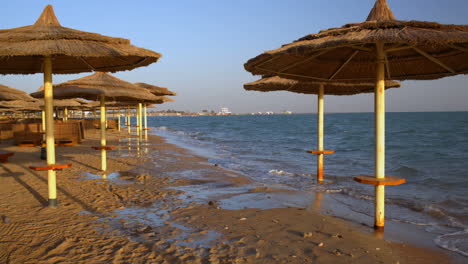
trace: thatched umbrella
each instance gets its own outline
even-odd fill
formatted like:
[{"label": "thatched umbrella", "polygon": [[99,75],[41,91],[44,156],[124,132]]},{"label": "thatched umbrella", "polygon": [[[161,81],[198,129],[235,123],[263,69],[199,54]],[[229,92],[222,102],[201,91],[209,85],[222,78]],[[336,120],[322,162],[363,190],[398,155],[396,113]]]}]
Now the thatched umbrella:
[{"label": "thatched umbrella", "polygon": [[27,74],[44,73],[46,124],[47,166],[41,168],[48,170],[49,192],[49,206],[56,207],[57,203],[56,197],[55,152],[53,118],[52,114],[53,106],[52,73],[66,74],[97,71],[116,71],[129,70],[156,62],[162,56],[157,53],[131,45],[129,40],[104,36],[99,34],[81,31],[61,26],[54,13],[52,6],[48,5],[34,25],[10,29],[0,30],[0,74]]},{"label": "thatched umbrella", "polygon": [[[140,82],[134,84],[137,85],[137,86],[148,89],[150,92],[157,96],[174,96],[178,95],[176,93],[171,91],[167,88]],[[147,106],[148,105],[144,104],[144,111],[143,109],[144,115],[144,130],[148,130],[147,123]],[[165,101],[168,102],[170,102],[170,100]]]},{"label": "thatched umbrella", "polygon": [[[324,95],[350,95],[373,92],[375,84],[370,82],[349,83],[339,82],[331,82],[309,81],[308,82],[293,80],[275,76],[271,77],[266,77],[250,83],[244,84],[244,89],[254,91],[260,91],[264,92],[273,91],[287,91],[306,94],[318,94],[317,125],[317,150],[306,151],[308,152],[317,155],[317,182],[322,183],[323,181],[323,163],[324,155],[329,154],[333,154],[334,150],[325,150],[323,141],[324,137]],[[396,88],[400,87],[400,83],[393,81],[386,81],[386,88]]]},{"label": "thatched umbrella", "polygon": [[375,94],[375,157],[375,176],[354,178],[359,182],[375,185],[376,198],[375,215],[375,228],[383,231],[384,223],[384,185],[402,184],[405,180],[385,175],[385,108],[384,79],[405,80],[428,80],[468,73],[468,25],[444,25],[432,22],[414,21],[397,21],[385,0],[377,0],[366,21],[361,23],[348,24],[340,28],[334,28],[306,36],[292,43],[284,45],[279,49],[268,51],[250,60],[244,65],[246,69],[254,74],[265,75],[275,74],[282,77],[300,80],[347,81],[363,80],[376,81]]},{"label": "thatched umbrella", "polygon": [[0,84],[0,101],[11,101],[15,100],[26,101],[35,101],[35,99],[30,96],[25,92]]},{"label": "thatched umbrella", "polygon": [[[107,171],[106,150],[111,149],[114,147],[106,146],[106,139],[105,135],[106,131],[106,107],[105,102],[106,98],[119,101],[128,101],[141,100],[143,101],[158,100],[158,98],[145,89],[136,86],[131,83],[122,80],[104,72],[96,72],[94,74],[77,79],[68,81],[60,84],[54,85],[55,98],[67,99],[74,98],[83,98],[89,100],[100,101],[100,109],[101,113],[100,118],[101,142],[101,146],[93,148],[101,150],[102,161],[101,164],[101,171]],[[42,97],[44,93],[42,90],[31,94],[34,97]]]}]

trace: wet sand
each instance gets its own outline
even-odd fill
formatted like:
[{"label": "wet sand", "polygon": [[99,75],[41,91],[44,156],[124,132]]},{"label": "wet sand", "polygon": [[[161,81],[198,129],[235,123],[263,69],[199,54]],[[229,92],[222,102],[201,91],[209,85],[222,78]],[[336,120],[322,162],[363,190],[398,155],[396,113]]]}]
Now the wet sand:
[{"label": "wet sand", "polygon": [[[211,164],[204,158],[167,143],[160,137],[150,136],[148,143],[138,146],[134,137],[128,140],[126,132],[109,132],[108,144],[117,146],[108,156],[108,175],[99,175],[100,152],[92,150],[90,146],[98,145],[98,133],[92,133],[79,147],[57,147],[57,163],[71,162],[73,166],[57,173],[59,209],[47,209],[47,173],[31,171],[28,166],[39,162],[39,148],[21,148],[12,146],[8,142],[2,143],[2,149],[15,152],[9,163],[0,164],[0,263],[450,263],[449,256],[440,251],[385,241],[369,233],[367,228],[319,213],[313,205],[309,208],[275,208],[274,197],[284,195],[294,195],[294,192],[256,184],[246,177]],[[271,209],[255,209],[256,203],[259,207]],[[242,206],[247,202],[250,206]]]}]

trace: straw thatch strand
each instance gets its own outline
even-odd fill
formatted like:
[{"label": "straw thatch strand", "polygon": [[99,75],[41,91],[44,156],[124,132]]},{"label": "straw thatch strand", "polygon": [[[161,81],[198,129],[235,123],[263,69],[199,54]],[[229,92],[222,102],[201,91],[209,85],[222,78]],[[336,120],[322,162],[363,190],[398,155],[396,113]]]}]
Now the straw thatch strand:
[{"label": "straw thatch strand", "polygon": [[444,25],[433,22],[415,21],[401,21],[395,20],[385,1],[378,0],[367,21],[360,23],[348,24],[340,28],[329,29],[316,34],[311,34],[289,44],[284,45],[278,49],[267,51],[250,60],[244,65],[246,70],[256,75],[278,75],[282,77],[306,81],[317,80],[330,80],[347,81],[351,80],[368,81],[375,79],[375,47],[377,42],[383,43],[386,55],[386,79],[404,80],[415,79],[435,79],[460,74],[468,74],[468,25]]},{"label": "straw thatch strand", "polygon": [[[324,85],[324,93],[328,95],[351,95],[363,93],[369,93],[374,92],[375,83],[371,82],[357,82],[353,83],[333,82],[323,82],[313,81],[305,82],[283,78],[276,76],[271,77],[265,77],[256,81],[244,84],[244,90],[265,92],[274,91],[287,91],[306,94],[318,94],[320,85]],[[386,81],[385,86],[386,89],[391,88],[400,88],[400,83],[393,81]]]},{"label": "straw thatch strand", "polygon": [[[0,30],[0,73],[5,74],[30,74],[42,72],[41,63],[34,58],[40,56],[53,56],[53,72],[66,74],[95,71],[108,71],[112,72],[131,69],[141,66],[145,66],[157,61],[161,56],[161,54],[131,45],[128,39],[109,37],[103,35],[81,31],[61,26],[54,13],[52,6],[48,5],[34,25],[10,29]],[[35,63],[29,63],[32,61],[38,61]]]},{"label": "straw thatch strand", "polygon": [[171,91],[167,88],[157,86],[148,84],[146,83],[138,82],[140,83],[133,83],[137,86],[147,89],[152,93],[157,96],[173,96],[177,95],[176,93]]}]

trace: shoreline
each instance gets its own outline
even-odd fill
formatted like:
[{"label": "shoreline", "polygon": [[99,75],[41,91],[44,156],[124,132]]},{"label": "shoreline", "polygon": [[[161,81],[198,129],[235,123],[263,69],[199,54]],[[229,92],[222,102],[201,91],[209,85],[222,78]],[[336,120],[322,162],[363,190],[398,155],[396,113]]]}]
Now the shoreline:
[{"label": "shoreline", "polygon": [[218,203],[240,195],[229,193],[212,201],[203,191],[190,194],[186,191],[191,185],[209,189],[224,188],[246,195],[278,195],[278,190],[258,188],[244,189],[254,183],[246,177],[208,163],[208,159],[193,155],[190,151],[165,142],[163,138],[151,135],[149,143],[138,148],[132,140],[119,140],[119,132],[110,132],[109,145],[118,145],[117,150],[109,153],[109,168],[119,173],[109,174],[107,180],[85,177],[84,171],[98,176],[99,152],[92,153],[89,147],[97,142],[97,133],[78,146],[57,148],[59,162],[67,159],[73,163],[72,169],[58,173],[59,209],[44,208],[47,193],[45,174],[32,172],[27,167],[34,156],[40,156],[36,148],[5,147],[17,153],[9,163],[1,165],[2,171],[0,181],[4,188],[0,191],[4,198],[1,202],[2,214],[7,220],[0,224],[0,262],[19,263],[35,260],[39,262],[70,262],[161,263],[198,263],[203,260],[225,263],[235,262],[244,263],[275,263],[283,261],[298,263],[314,260],[325,263],[374,263],[378,261],[389,263],[448,263],[452,260],[444,252],[384,241],[359,230],[353,223],[309,210],[294,208],[228,210],[219,208]]}]

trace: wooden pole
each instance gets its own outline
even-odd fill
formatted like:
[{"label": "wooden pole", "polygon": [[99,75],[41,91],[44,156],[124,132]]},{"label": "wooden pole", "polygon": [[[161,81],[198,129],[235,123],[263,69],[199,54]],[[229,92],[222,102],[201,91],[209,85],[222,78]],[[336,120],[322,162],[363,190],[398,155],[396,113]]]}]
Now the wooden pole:
[{"label": "wooden pole", "polygon": [[[45,109],[46,139],[47,165],[55,165],[55,150],[54,129],[53,106],[53,100],[52,77],[52,61],[51,57],[45,57],[43,66],[44,70],[44,95]],[[49,197],[48,201],[51,208],[56,208],[58,204],[57,200],[56,181],[56,174],[55,170],[48,170],[48,193]]]},{"label": "wooden pole", "polygon": [[[384,43],[378,42],[376,45],[376,55],[377,59],[376,76],[375,99],[374,110],[375,108],[375,177],[379,179],[385,178],[385,60]],[[377,185],[375,188],[375,222],[374,227],[378,230],[384,230],[385,195],[385,185]]]},{"label": "wooden pole", "polygon": [[[318,112],[317,123],[318,121],[317,128],[318,128],[317,135],[318,150],[323,152],[324,148],[324,85],[320,84],[319,88],[318,101],[318,109],[317,114]],[[324,154],[323,153],[317,155],[317,180],[319,183],[323,182],[323,168]]]},{"label": "wooden pole", "polygon": [[[100,124],[101,133],[100,134],[101,146],[104,147],[106,146],[106,113],[105,102],[105,98],[104,96],[100,96],[100,113],[101,111],[100,119],[101,123]],[[101,171],[106,171],[107,167],[106,156],[106,149],[102,147],[101,152]]]}]

